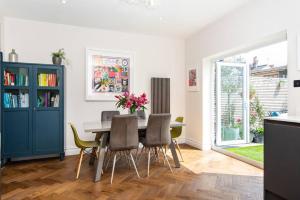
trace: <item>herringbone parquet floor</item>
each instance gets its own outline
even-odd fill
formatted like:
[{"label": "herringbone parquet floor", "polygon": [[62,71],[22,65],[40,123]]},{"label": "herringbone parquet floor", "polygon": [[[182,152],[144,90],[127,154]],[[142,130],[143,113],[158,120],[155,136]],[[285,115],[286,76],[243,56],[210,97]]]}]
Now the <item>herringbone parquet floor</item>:
[{"label": "herringbone parquet floor", "polygon": [[148,199],[168,199],[172,200],[181,199],[214,199],[235,200],[240,199],[251,200],[249,199],[258,200],[263,199],[263,171],[259,169],[213,151],[203,152],[185,145],[183,147],[183,154],[185,161],[180,169],[174,169],[173,175],[170,171],[162,162],[152,164],[150,170],[150,177],[146,178],[146,159],[142,159],[138,167],[142,178],[138,179],[133,169],[129,169],[125,162],[120,161],[116,168],[114,181],[112,185],[110,183],[110,176],[111,168],[104,172],[102,181],[97,183],[93,183],[94,167],[88,165],[88,156],[84,160],[79,180],[75,180],[75,173],[74,168],[76,164],[77,156],[69,156],[62,162],[57,159],[52,159],[14,163],[8,165],[2,170],[1,185],[2,200],[10,199],[17,200],[34,199],[49,200],[47,199],[64,200],[70,200],[119,199],[123,200]]}]

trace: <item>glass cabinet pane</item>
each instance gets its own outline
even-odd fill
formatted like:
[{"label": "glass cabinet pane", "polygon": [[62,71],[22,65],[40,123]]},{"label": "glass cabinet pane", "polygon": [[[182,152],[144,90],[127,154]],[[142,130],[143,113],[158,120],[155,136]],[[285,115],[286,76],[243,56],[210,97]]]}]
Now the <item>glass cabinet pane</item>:
[{"label": "glass cabinet pane", "polygon": [[37,78],[37,83],[38,87],[58,87],[59,85],[59,79],[58,74],[56,69],[38,69]]},{"label": "glass cabinet pane", "polygon": [[57,107],[55,108],[59,107],[59,96],[60,98],[59,91],[57,90],[38,90],[37,95],[37,107],[42,108]]},{"label": "glass cabinet pane", "polygon": [[29,82],[28,75],[28,68],[15,68],[11,67],[13,68],[5,68],[3,76],[3,85],[6,86],[28,86]]},{"label": "glass cabinet pane", "polygon": [[5,90],[3,94],[3,102],[4,108],[28,108],[29,106],[29,94],[28,90],[17,90],[11,89],[13,90]]}]

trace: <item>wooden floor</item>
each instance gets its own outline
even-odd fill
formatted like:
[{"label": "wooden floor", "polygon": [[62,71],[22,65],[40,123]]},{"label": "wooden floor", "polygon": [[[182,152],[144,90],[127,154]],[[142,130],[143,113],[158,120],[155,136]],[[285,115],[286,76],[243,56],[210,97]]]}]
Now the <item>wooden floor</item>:
[{"label": "wooden floor", "polygon": [[135,199],[168,199],[172,200],[181,199],[216,199],[233,200],[237,199],[256,200],[263,199],[263,171],[244,163],[213,151],[209,151],[203,152],[185,145],[182,150],[185,161],[180,169],[174,169],[174,174],[161,162],[152,164],[150,170],[150,177],[146,178],[146,159],[142,160],[138,167],[142,179],[138,179],[133,169],[129,169],[122,161],[116,166],[115,176],[112,186],[110,183],[110,178],[111,168],[104,172],[102,181],[97,183],[92,182],[95,168],[88,165],[88,157],[85,158],[79,180],[75,180],[75,173],[74,169],[77,157],[73,156],[66,157],[64,161],[60,161],[57,159],[51,159],[35,161],[20,162],[7,165],[2,171],[1,186],[2,200],[11,199],[15,200],[24,199],[40,199],[45,200],[50,199],[61,200],[110,199],[134,200]]}]

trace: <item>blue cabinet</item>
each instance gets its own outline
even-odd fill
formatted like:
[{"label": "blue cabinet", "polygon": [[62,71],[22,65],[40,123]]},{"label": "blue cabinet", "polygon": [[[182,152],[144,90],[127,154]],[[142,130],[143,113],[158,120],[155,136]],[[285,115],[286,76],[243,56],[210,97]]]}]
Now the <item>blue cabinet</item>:
[{"label": "blue cabinet", "polygon": [[1,151],[1,159],[7,160],[8,159],[36,158],[57,155],[63,160],[64,156],[64,70],[63,66],[43,64],[19,63],[2,62],[1,65]]}]

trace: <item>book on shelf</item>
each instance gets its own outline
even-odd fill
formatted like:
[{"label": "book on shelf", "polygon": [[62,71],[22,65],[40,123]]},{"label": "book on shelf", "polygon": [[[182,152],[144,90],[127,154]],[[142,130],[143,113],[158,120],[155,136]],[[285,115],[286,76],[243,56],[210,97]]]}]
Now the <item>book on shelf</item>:
[{"label": "book on shelf", "polygon": [[51,91],[49,91],[38,95],[38,99],[37,104],[38,107],[59,107],[59,94],[55,94],[50,92]]},{"label": "book on shelf", "polygon": [[28,75],[20,73],[18,73],[10,72],[9,70],[5,70],[4,73],[4,85],[7,86],[28,86]]},{"label": "book on shelf", "polygon": [[38,74],[38,85],[41,86],[52,87],[56,87],[57,85],[57,75],[55,74],[51,74],[42,73]]},{"label": "book on shelf", "polygon": [[3,99],[4,107],[7,108],[25,108],[29,107],[29,94],[24,92],[19,92],[19,94],[17,94],[13,93],[7,92],[3,94]]}]

